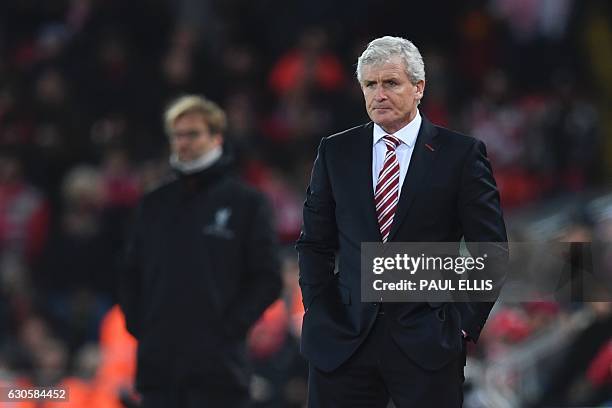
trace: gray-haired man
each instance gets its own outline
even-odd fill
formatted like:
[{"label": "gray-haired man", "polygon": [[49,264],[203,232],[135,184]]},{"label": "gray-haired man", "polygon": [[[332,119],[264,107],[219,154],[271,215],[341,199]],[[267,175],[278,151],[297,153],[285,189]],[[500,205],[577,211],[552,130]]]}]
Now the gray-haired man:
[{"label": "gray-haired man", "polygon": [[[464,238],[469,242],[507,242],[506,233],[497,190],[483,142],[433,125],[417,110],[425,88],[425,70],[420,52],[410,41],[395,37],[382,37],[371,42],[358,60],[357,75],[371,122],[325,138],[320,144],[305,202],[303,230],[297,243],[300,265],[300,281],[306,312],[303,325],[302,352],[310,362],[309,407],[386,407],[390,397],[397,407],[457,407],[462,405],[462,386],[466,338],[476,342],[493,303],[361,303],[360,244],[364,242],[457,242]],[[338,256],[338,273],[333,273]]]}]

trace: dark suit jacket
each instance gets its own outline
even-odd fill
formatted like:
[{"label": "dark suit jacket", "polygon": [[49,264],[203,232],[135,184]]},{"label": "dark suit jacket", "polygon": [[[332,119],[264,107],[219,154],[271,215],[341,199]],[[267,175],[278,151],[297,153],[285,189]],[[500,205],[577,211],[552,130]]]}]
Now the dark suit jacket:
[{"label": "dark suit jacket", "polygon": [[[348,359],[366,337],[374,322],[380,305],[361,302],[360,249],[361,242],[382,242],[375,212],[372,173],[372,122],[322,139],[314,166],[303,212],[304,222],[302,232],[296,246],[299,253],[300,283],[306,312],[304,317],[301,350],[303,355],[320,370],[331,371]],[[463,238],[468,242],[498,242],[498,257],[507,256],[506,233],[497,189],[483,142],[434,125],[423,117],[389,237],[389,242],[458,242]],[[385,309],[393,338],[413,361],[427,369],[440,368],[463,352],[462,328],[476,342],[493,303],[385,303]],[[334,274],[337,257],[339,270]]]}]

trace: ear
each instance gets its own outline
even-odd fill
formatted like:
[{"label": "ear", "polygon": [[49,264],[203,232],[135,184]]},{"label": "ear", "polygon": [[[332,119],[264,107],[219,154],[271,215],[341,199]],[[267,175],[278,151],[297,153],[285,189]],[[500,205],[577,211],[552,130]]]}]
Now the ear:
[{"label": "ear", "polygon": [[363,82],[360,81],[358,82],[360,89],[365,96],[365,87]]},{"label": "ear", "polygon": [[211,135],[211,139],[212,138],[215,145],[215,146],[219,146],[223,144],[223,135],[220,133],[215,133]]},{"label": "ear", "polygon": [[415,85],[417,88],[417,96],[420,98],[418,99],[422,99],[425,87],[425,80],[419,80]]}]

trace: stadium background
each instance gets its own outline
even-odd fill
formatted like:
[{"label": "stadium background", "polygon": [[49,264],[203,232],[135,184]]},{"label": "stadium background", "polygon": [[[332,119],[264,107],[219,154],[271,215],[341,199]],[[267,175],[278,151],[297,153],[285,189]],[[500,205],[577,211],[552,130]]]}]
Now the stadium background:
[{"label": "stadium background", "polygon": [[[305,396],[305,364],[297,353],[301,316],[295,255],[291,247],[299,231],[303,195],[319,138],[368,120],[354,75],[356,58],[370,39],[386,34],[403,36],[417,43],[426,61],[427,87],[421,109],[432,121],[485,140],[500,189],[512,240],[612,240],[612,3],[605,0],[561,0],[379,1],[179,0],[3,0],[0,4],[0,384],[18,386],[62,384],[71,387],[71,402],[61,407],[119,407],[137,400],[132,388],[134,342],[122,329],[121,316],[115,306],[116,268],[131,211],[141,194],[156,185],[167,171],[167,144],[160,115],[168,100],[183,93],[201,93],[223,105],[229,117],[228,146],[236,155],[239,174],[268,195],[274,206],[283,253],[284,293],[251,332],[250,346],[257,372],[251,389],[259,407],[301,407]],[[477,347],[469,351],[465,407],[612,406],[612,309],[608,303],[563,305],[551,302],[498,305]]]}]

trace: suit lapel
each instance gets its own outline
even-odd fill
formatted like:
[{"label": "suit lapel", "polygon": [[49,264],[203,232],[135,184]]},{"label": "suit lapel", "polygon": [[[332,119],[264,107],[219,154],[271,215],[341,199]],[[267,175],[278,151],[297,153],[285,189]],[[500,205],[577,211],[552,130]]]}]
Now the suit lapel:
[{"label": "suit lapel", "polygon": [[368,238],[372,242],[378,242],[382,239],[380,233],[375,208],[373,187],[372,170],[373,138],[373,123],[371,122],[359,129],[360,134],[357,136],[357,140],[351,153],[346,153],[352,155],[351,162],[355,163],[357,167],[355,174],[357,190],[355,197],[365,197],[365,199],[356,199],[355,204],[362,206],[361,210],[366,225]]},{"label": "suit lapel", "polygon": [[439,149],[439,145],[436,139],[437,129],[423,116],[422,121],[411,158],[408,170],[402,186],[401,194],[391,230],[389,236],[388,241],[393,240],[406,216],[419,188],[419,184],[422,183],[426,176],[432,168]]}]

